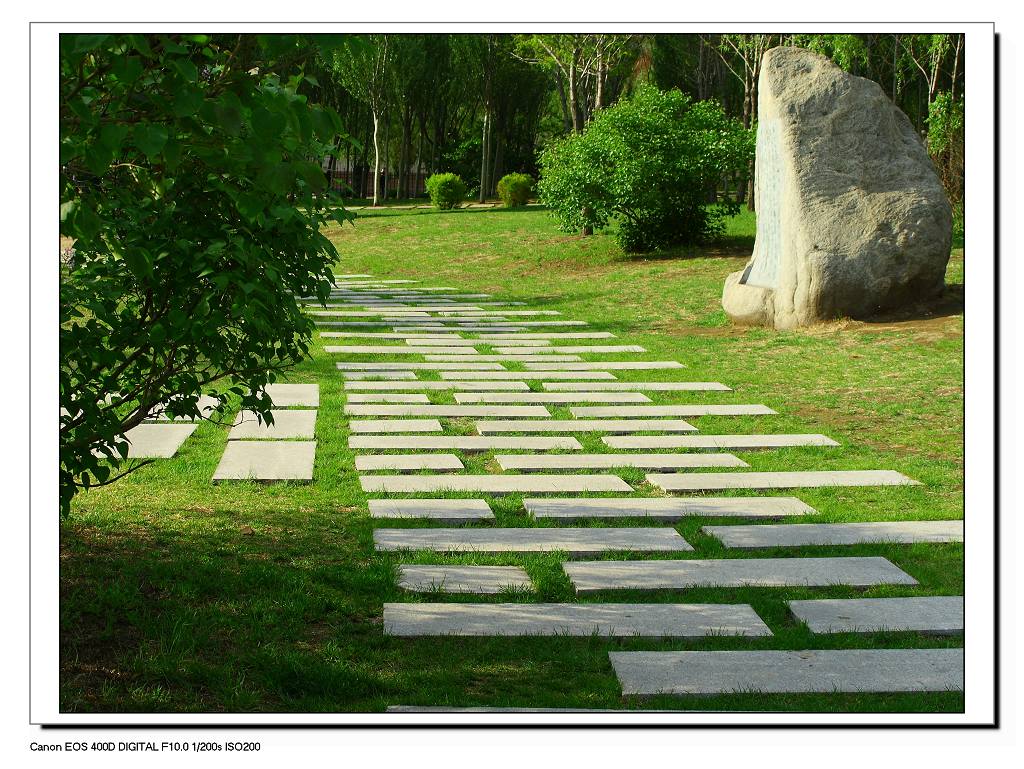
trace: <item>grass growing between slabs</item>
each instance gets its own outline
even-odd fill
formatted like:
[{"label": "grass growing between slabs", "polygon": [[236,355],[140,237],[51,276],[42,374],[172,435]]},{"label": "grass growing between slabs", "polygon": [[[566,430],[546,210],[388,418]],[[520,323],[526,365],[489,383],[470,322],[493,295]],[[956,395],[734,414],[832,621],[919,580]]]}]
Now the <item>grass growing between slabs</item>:
[{"label": "grass growing between slabs", "polygon": [[[297,368],[289,381],[321,384],[314,483],[210,483],[226,442],[227,427],[203,423],[173,459],[156,462],[117,484],[79,496],[61,533],[61,706],[64,711],[375,711],[392,704],[487,706],[843,711],[961,711],[960,693],[877,695],[755,695],[623,700],[607,656],[609,650],[870,648],[962,646],[963,636],[931,637],[909,632],[814,636],[788,614],[783,601],[796,598],[959,594],[963,589],[963,547],[951,544],[877,545],[729,550],[699,531],[703,525],[753,522],[746,519],[691,518],[675,527],[696,549],[691,553],[628,556],[632,558],[691,558],[883,555],[912,575],[921,585],[867,588],[703,588],[679,591],[625,591],[587,596],[582,601],[750,602],[775,636],[677,641],[586,638],[387,638],[382,633],[382,603],[392,601],[577,601],[557,554],[375,554],[370,520],[347,442],[343,379],[323,344],[378,344],[364,339],[316,338],[313,358]],[[558,232],[544,209],[480,209],[440,213],[420,210],[360,211],[356,224],[327,231],[343,254],[336,271],[417,280],[530,304],[520,309],[555,309],[589,327],[531,327],[530,332],[612,331],[616,340],[559,340],[556,345],[641,344],[649,353],[585,357],[590,360],[680,360],[687,369],[614,372],[619,379],[638,381],[718,381],[733,392],[648,392],[654,404],[764,403],[779,415],[687,418],[703,433],[812,432],[832,436],[842,447],[731,452],[750,464],[749,470],[894,469],[923,482],[924,486],[764,491],[797,496],[820,513],[779,522],[961,518],[962,504],[963,248],[953,250],[943,301],[872,322],[840,321],[794,332],[734,328],[718,304],[724,277],[744,264],[753,242],[753,216],[745,213],[731,222],[725,241],[714,247],[635,257],[624,256],[606,233],[584,239]],[[539,590],[493,597],[411,596],[395,587],[397,563],[521,564]],[[499,526],[558,525],[528,518],[518,495],[491,499]],[[498,472],[493,455],[458,452],[469,473]],[[576,434],[586,452],[631,453],[608,448],[597,433]],[[473,419],[442,420],[446,434],[474,434]],[[622,470],[641,496],[658,494],[637,470]],[[635,518],[568,525],[655,526]],[[454,403],[451,391],[423,391],[433,403]],[[379,521],[378,527],[430,526],[420,521]],[[568,406],[549,405],[553,418],[569,418]],[[419,371],[419,378],[439,379],[437,372]],[[420,355],[377,360],[424,360]]]}]

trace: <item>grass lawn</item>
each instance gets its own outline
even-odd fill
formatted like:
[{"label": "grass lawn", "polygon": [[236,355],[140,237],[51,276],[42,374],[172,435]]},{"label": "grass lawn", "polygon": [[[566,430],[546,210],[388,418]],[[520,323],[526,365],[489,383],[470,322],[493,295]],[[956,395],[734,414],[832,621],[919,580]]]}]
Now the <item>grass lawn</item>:
[{"label": "grass lawn", "polygon": [[[79,496],[61,534],[61,704],[64,711],[381,711],[389,704],[824,711],[963,711],[963,694],[729,696],[623,700],[606,654],[611,650],[962,646],[963,636],[931,637],[913,633],[813,636],[789,617],[783,602],[791,598],[960,594],[963,589],[963,548],[959,545],[884,545],[728,551],[698,529],[724,520],[693,518],[677,527],[696,550],[685,557],[882,555],[919,580],[919,587],[799,589],[759,588],[617,593],[584,600],[751,603],[775,634],[761,639],[716,637],[692,642],[591,638],[391,639],[382,634],[382,603],[415,599],[394,586],[397,562],[439,562],[523,565],[534,580],[538,593],[505,596],[512,601],[575,601],[557,554],[518,556],[377,555],[372,548],[372,524],[347,445],[341,379],[317,338],[314,357],[296,370],[291,381],[321,384],[314,484],[210,483],[226,441],[226,427],[203,423],[174,459],[158,461],[121,482]],[[953,252],[943,302],[876,322],[840,321],[793,332],[731,327],[720,308],[723,278],[746,263],[755,227],[750,213],[732,220],[726,241],[712,248],[639,257],[623,256],[607,233],[583,239],[558,232],[544,209],[515,211],[478,209],[439,213],[418,210],[360,211],[356,223],[328,231],[342,253],[336,271],[416,279],[529,303],[616,333],[613,343],[642,344],[650,353],[608,359],[676,359],[688,365],[684,371],[616,371],[622,380],[718,380],[735,392],[651,392],[655,403],[763,403],[779,411],[778,416],[697,418],[700,432],[822,432],[841,442],[842,448],[735,452],[756,470],[893,468],[923,482],[919,487],[806,489],[791,492],[821,512],[814,520],[839,521],[960,518],[963,510],[963,387],[962,242]],[[517,495],[493,499],[499,526],[532,526]],[[492,454],[461,454],[469,472],[496,471]],[[605,451],[599,435],[583,434],[584,450]],[[448,431],[471,433],[470,421],[449,420]],[[450,391],[428,393],[433,403],[452,403]],[[621,472],[634,486],[643,481],[643,472]],[[645,525],[633,519],[599,525]],[[421,600],[475,600],[427,595]],[[659,493],[641,484],[640,495]]]}]

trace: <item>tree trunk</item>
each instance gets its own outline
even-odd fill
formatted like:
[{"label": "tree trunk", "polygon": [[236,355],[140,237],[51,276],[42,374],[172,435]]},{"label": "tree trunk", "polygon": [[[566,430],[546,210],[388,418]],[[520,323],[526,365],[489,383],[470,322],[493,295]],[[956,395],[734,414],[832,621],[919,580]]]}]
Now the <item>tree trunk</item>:
[{"label": "tree trunk", "polygon": [[566,90],[561,71],[556,69],[555,74],[556,84],[562,111],[564,129],[568,133],[573,130],[572,120],[568,105]]},{"label": "tree trunk", "polygon": [[481,163],[479,187],[478,202],[482,203],[485,202],[487,179],[489,124],[489,112],[485,106],[482,131],[481,144]]},{"label": "tree trunk", "polygon": [[380,163],[380,152],[378,135],[379,131],[379,116],[376,110],[373,110],[373,136],[374,158],[372,205],[376,207],[380,205],[379,191]]}]

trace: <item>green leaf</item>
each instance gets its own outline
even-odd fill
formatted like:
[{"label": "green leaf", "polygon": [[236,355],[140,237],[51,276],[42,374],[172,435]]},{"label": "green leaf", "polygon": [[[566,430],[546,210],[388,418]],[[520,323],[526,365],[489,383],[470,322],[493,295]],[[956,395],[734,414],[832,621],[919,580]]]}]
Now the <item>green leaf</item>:
[{"label": "green leaf", "polygon": [[135,144],[147,157],[151,161],[157,157],[167,141],[168,133],[166,126],[151,124],[141,124],[134,127],[133,132],[133,139]]},{"label": "green leaf", "polygon": [[203,94],[200,90],[192,88],[184,87],[175,95],[172,110],[174,115],[179,118],[194,115],[202,107],[204,99]]}]

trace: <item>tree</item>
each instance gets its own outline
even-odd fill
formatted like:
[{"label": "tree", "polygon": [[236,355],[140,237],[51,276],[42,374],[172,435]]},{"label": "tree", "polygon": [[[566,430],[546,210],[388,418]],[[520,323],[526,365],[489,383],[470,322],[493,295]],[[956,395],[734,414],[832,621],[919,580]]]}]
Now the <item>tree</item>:
[{"label": "tree", "polygon": [[380,203],[381,153],[379,131],[381,119],[393,88],[390,62],[392,53],[390,49],[391,41],[389,35],[346,35],[333,51],[333,60],[336,73],[347,90],[370,107],[373,126],[374,166],[372,204],[377,207]]},{"label": "tree", "polygon": [[294,38],[111,35],[62,35],[60,44],[61,234],[74,239],[74,257],[62,273],[60,301],[60,478],[62,514],[80,489],[108,483],[143,464],[126,460],[125,433],[162,407],[169,415],[199,417],[198,397],[214,389],[222,410],[230,394],[271,423],[265,385],[306,355],[313,328],[295,297],[315,294],[325,301],[332,283],[336,250],[319,229],[330,218],[320,164],[309,161],[329,153],[341,125],[336,113],[308,103],[298,92],[308,48]]},{"label": "tree", "polygon": [[582,134],[574,134],[549,144],[541,158],[540,198],[548,205],[564,230],[577,231],[585,227],[602,228],[617,220],[617,239],[625,251],[646,251],[677,244],[694,244],[713,238],[720,232],[724,215],[734,211],[736,203],[724,202],[707,207],[704,192],[710,181],[746,164],[753,153],[752,133],[725,116],[720,105],[709,101],[696,103],[677,90],[663,92],[651,86],[641,86],[633,96],[599,112]]}]

